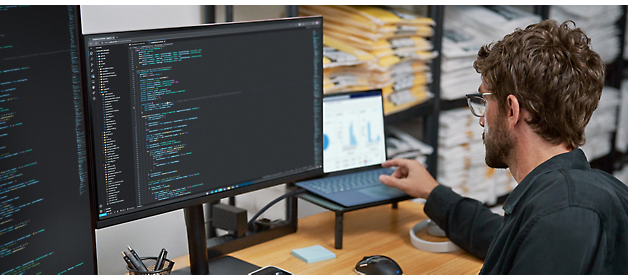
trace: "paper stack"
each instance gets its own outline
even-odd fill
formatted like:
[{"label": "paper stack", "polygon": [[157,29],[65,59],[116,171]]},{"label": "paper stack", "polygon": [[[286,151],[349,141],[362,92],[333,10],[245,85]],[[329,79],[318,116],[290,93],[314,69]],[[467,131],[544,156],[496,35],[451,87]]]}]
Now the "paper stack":
[{"label": "paper stack", "polygon": [[578,28],[581,28],[591,39],[591,48],[597,52],[605,63],[612,63],[617,57],[620,51],[620,43],[619,38],[620,30],[616,24],[622,14],[620,6],[616,5],[567,5],[563,6],[551,6],[550,11],[550,18],[555,20],[559,23],[569,20],[573,20]]},{"label": "paper stack", "polygon": [[487,42],[480,36],[473,31],[456,21],[445,17],[442,49],[441,72],[441,87],[440,98],[446,100],[453,100],[463,98],[465,94],[477,91],[476,88],[478,88],[481,82],[481,75],[475,71],[472,65],[477,56],[478,49]]},{"label": "paper stack", "polygon": [[504,35],[511,33],[517,28],[524,28],[530,24],[539,22],[541,18],[537,15],[523,11],[511,6],[491,6],[487,7],[475,6],[446,6],[445,10],[441,70],[441,99],[450,100],[463,98],[466,93],[476,92],[481,82],[481,77],[472,66],[480,46],[502,39]]},{"label": "paper stack", "polygon": [[588,124],[585,129],[585,135],[586,143],[581,147],[590,162],[609,153],[613,144],[611,141],[612,137],[612,133],[616,130],[617,126],[616,124],[618,111],[618,105],[620,101],[619,96],[619,90],[611,87],[603,87],[602,94],[597,108],[594,112]]},{"label": "paper stack", "polygon": [[379,7],[363,6],[321,6],[308,5],[299,7],[299,15],[322,15],[324,19],[324,46],[331,51],[333,49],[351,53],[348,49],[352,49],[354,53],[364,56],[360,63],[350,64],[324,63],[324,94],[356,90],[381,88],[384,95],[384,111],[386,115],[401,111],[423,102],[432,96],[427,89],[427,85],[432,80],[427,63],[438,55],[430,50],[434,47],[426,38],[432,35],[434,23],[432,19],[418,16],[405,11]]},{"label": "paper stack", "polygon": [[417,160],[427,168],[428,168],[426,161],[428,156],[433,153],[433,147],[420,141],[399,127],[392,126],[388,126],[387,129],[390,134],[386,139],[387,147],[387,156],[390,158],[404,158]]},{"label": "paper stack", "polygon": [[439,126],[438,173],[438,182],[450,187],[456,192],[464,196],[470,197],[489,204],[495,204],[497,197],[510,193],[517,185],[507,169],[497,169],[489,168],[485,162],[485,150],[482,138],[483,129],[478,122],[478,118],[473,116],[466,107],[447,111],[441,113]]},{"label": "paper stack", "polygon": [[365,52],[339,40],[323,35],[323,66],[324,70],[323,87],[324,93],[331,93],[349,91],[368,90],[370,86],[368,79],[368,73],[364,67],[353,67],[375,62],[375,57],[369,53]]}]

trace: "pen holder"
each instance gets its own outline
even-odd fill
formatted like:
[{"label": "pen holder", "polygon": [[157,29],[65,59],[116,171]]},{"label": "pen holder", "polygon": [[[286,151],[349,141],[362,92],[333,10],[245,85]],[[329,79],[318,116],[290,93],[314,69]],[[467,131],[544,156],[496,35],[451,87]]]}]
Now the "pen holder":
[{"label": "pen holder", "polygon": [[166,258],[164,264],[164,269],[154,271],[157,261],[157,257],[141,257],[141,261],[142,261],[149,271],[141,271],[133,269],[127,266],[127,270],[129,271],[129,275],[167,275],[171,274],[174,264],[174,262]]}]

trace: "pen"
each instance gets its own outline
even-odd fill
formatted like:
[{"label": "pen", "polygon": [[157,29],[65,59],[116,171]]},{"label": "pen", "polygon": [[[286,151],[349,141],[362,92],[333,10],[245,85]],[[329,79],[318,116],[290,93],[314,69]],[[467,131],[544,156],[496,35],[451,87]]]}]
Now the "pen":
[{"label": "pen", "polygon": [[133,263],[139,271],[148,271],[148,270],[137,253],[129,246],[127,246],[128,249],[132,256],[133,257],[129,257],[129,258]]},{"label": "pen", "polygon": [[[138,271],[148,271],[141,261],[136,260],[134,257],[130,256],[127,255],[126,252],[123,252],[123,253],[129,260],[132,264],[130,267]],[[126,262],[126,259],[125,260]]]},{"label": "pen", "polygon": [[127,253],[121,252],[122,256],[124,260],[127,264],[128,267],[132,269],[137,270],[137,269],[126,254]]},{"label": "pen", "polygon": [[165,248],[162,248],[162,249],[157,259],[157,261],[155,267],[155,271],[162,270],[165,263],[166,255],[167,257],[167,252]]}]

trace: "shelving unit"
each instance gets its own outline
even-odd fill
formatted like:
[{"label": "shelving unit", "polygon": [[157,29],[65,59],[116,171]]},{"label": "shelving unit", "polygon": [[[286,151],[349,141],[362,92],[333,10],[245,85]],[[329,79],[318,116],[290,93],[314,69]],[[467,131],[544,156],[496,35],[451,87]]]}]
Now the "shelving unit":
[{"label": "shelving unit", "polygon": [[[467,107],[466,99],[446,100],[441,100],[441,63],[444,19],[445,7],[441,5],[429,5],[427,15],[434,20],[435,24],[433,28],[434,34],[429,39],[433,46],[433,51],[440,53],[437,57],[431,60],[430,65],[432,76],[432,81],[430,85],[430,92],[434,95],[431,99],[400,112],[394,113],[385,117],[386,126],[402,125],[412,122],[420,128],[421,140],[434,148],[433,153],[427,157],[427,169],[437,180],[438,168],[438,158],[439,120],[441,112]],[[310,194],[303,194],[298,197],[334,212],[336,217],[335,244],[336,249],[342,249],[343,217],[344,213],[375,205],[386,204],[390,203],[395,207],[398,200],[385,201],[357,207],[344,207]],[[622,10],[622,16],[617,23],[620,30],[620,53],[615,61],[607,66],[606,75],[606,85],[619,89],[623,79],[628,78],[625,66],[627,62],[623,59],[626,25],[627,6],[623,5]],[[618,152],[615,148],[615,135],[613,135],[610,153],[591,162],[592,167],[600,169],[610,173],[621,168],[624,164],[628,164],[628,155]],[[541,16],[542,20],[548,19],[551,6],[545,5],[536,5],[532,7],[534,13]],[[215,22],[215,6],[204,6],[205,14],[204,18],[207,23]],[[286,5],[286,17],[293,17],[298,15],[298,5]],[[226,6],[225,20],[233,21],[233,6]],[[508,194],[497,197],[496,204],[500,204],[504,202]],[[296,199],[292,198],[289,203],[291,211],[295,211]],[[211,237],[215,236],[213,228],[209,227]],[[235,205],[235,198],[230,198],[230,204]],[[290,212],[293,218],[296,217],[296,212]],[[399,200],[409,199],[411,197],[406,197]]]},{"label": "shelving unit", "polygon": [[428,170],[433,177],[437,178],[438,141],[438,132],[440,111],[440,95],[441,81],[440,77],[442,54],[442,42],[444,18],[444,6],[440,5],[429,6],[429,16],[435,21],[434,32],[432,39],[434,50],[439,53],[438,57],[432,60],[432,83],[430,87],[431,92],[434,94],[432,111],[428,113],[424,121],[424,142],[434,148],[433,152],[427,159]]},{"label": "shelving unit", "polygon": [[[444,13],[445,7],[441,5],[428,5],[428,16],[435,21],[434,34],[430,39],[433,45],[433,50],[438,52],[439,56],[431,61],[432,82],[430,86],[430,92],[435,96],[423,103],[414,106],[406,110],[386,116],[386,125],[397,125],[415,119],[420,119],[422,126],[421,131],[422,141],[434,148],[434,152],[427,159],[428,170],[433,176],[437,177],[438,140],[439,116],[441,112],[468,106],[465,99],[449,100],[440,100],[440,80]],[[620,87],[625,67],[625,61],[623,60],[624,38],[626,31],[626,5],[621,6],[623,15],[617,24],[621,32],[620,45],[620,53],[615,61],[607,66],[606,79],[606,85],[616,88]],[[592,166],[610,173],[619,168],[626,161],[627,156],[616,151],[613,137],[613,145],[609,154],[591,162]],[[542,20],[549,18],[551,6],[545,5],[535,5],[531,8],[535,14],[540,15]],[[286,13],[287,17],[297,16],[299,7],[295,5],[286,5]],[[227,8],[226,19],[233,19],[233,8]],[[213,6],[206,6],[206,13],[214,13]],[[204,18],[211,19],[216,18],[212,15],[208,15]]]}]

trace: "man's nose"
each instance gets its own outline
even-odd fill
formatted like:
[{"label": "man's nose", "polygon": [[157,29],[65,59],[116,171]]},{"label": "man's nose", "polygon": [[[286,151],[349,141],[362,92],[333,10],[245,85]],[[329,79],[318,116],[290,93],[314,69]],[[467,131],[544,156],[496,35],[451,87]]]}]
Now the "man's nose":
[{"label": "man's nose", "polygon": [[484,127],[485,123],[485,119],[483,115],[482,117],[479,118],[479,123],[481,127]]}]

